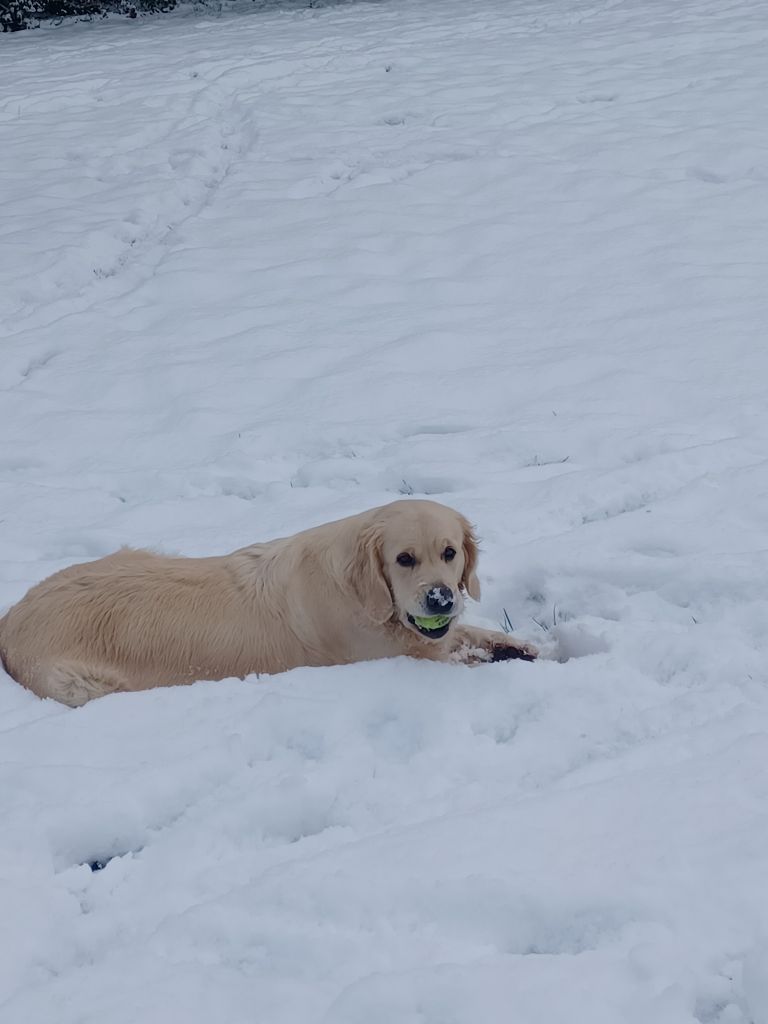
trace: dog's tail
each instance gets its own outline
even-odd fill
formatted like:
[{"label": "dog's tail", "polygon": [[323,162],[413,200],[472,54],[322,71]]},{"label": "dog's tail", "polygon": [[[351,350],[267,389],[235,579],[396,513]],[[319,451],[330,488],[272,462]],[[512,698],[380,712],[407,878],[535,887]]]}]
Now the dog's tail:
[{"label": "dog's tail", "polygon": [[4,631],[3,627],[7,619],[7,614],[0,617],[0,669],[4,669],[6,672],[8,671],[5,663],[5,657],[3,635]]}]

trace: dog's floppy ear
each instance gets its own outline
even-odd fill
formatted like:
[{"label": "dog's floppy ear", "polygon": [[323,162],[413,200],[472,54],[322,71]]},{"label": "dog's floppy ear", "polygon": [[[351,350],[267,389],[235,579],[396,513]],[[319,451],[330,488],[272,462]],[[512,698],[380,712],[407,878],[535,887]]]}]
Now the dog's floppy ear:
[{"label": "dog's floppy ear", "polygon": [[479,600],[481,595],[480,583],[476,572],[478,559],[478,546],[476,537],[470,523],[462,517],[462,523],[464,535],[463,548],[465,562],[461,581],[461,585],[473,600]]},{"label": "dog's floppy ear", "polygon": [[385,622],[391,618],[394,606],[392,594],[383,569],[381,550],[381,540],[379,530],[372,525],[361,530],[358,537],[350,572],[351,582],[357,596],[366,612],[373,621],[380,624]]}]

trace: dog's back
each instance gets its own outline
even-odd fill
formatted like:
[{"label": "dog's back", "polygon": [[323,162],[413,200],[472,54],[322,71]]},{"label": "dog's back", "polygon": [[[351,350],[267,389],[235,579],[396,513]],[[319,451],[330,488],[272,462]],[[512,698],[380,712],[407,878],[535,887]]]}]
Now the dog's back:
[{"label": "dog's back", "polygon": [[76,705],[108,692],[190,682],[202,678],[219,678],[251,671],[249,655],[241,640],[246,635],[242,589],[233,585],[233,569],[227,558],[172,558],[143,551],[125,549],[97,561],[68,567],[36,585],[0,621],[0,650],[8,674],[40,695]]}]

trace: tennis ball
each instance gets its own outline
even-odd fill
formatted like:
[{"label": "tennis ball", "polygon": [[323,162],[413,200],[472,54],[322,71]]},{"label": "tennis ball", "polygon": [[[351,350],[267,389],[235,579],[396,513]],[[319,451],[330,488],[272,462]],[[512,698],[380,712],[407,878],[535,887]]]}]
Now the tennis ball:
[{"label": "tennis ball", "polygon": [[414,617],[414,622],[421,628],[431,631],[439,629],[443,627],[449,623],[451,617],[446,615],[436,615],[428,617]]}]

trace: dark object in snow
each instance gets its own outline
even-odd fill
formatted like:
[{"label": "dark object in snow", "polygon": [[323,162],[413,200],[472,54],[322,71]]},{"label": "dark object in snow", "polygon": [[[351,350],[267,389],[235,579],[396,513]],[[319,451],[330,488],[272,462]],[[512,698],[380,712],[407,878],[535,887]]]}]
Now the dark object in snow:
[{"label": "dark object in snow", "polygon": [[536,656],[528,652],[522,647],[516,647],[509,645],[494,645],[491,650],[490,662],[497,662],[511,660],[521,660],[531,662],[536,660]]}]

